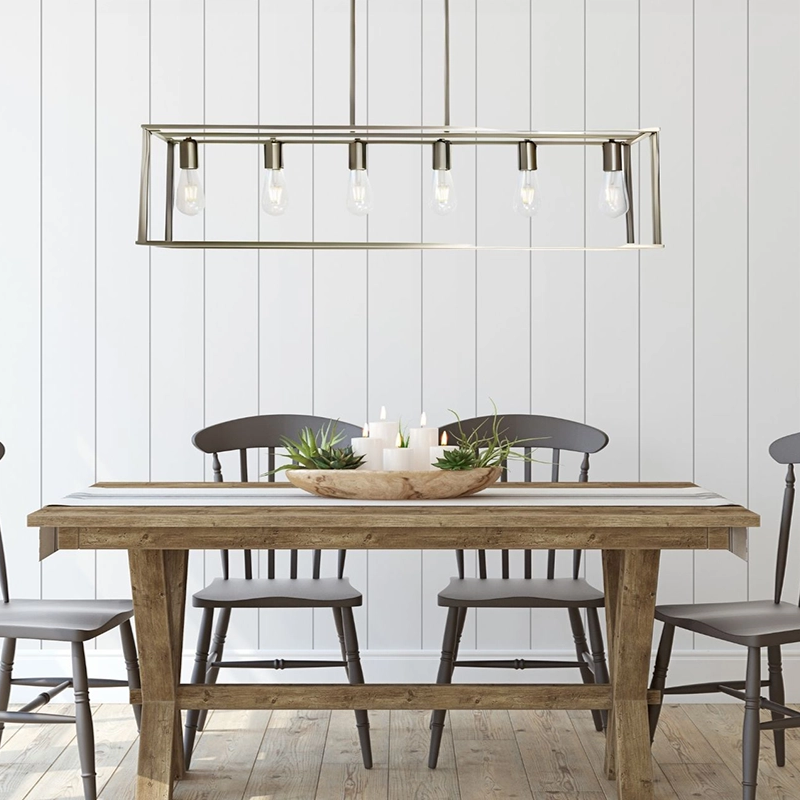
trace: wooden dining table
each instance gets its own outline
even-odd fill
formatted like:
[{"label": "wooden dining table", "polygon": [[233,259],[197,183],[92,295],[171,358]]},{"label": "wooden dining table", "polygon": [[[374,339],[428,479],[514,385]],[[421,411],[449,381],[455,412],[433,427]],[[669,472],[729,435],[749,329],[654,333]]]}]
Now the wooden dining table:
[{"label": "wooden dining table", "polygon": [[[186,483],[98,484],[99,489],[140,495],[136,501],[117,498],[115,505],[90,497],[78,505],[49,505],[29,515],[28,525],[39,528],[42,558],[57,550],[107,549],[128,551],[141,670],[141,690],[131,690],[131,701],[143,704],[136,788],[136,800],[171,800],[174,782],[182,777],[181,709],[609,709],[605,774],[617,782],[619,800],[653,800],[653,786],[647,704],[661,701],[659,695],[647,688],[661,550],[743,550],[747,528],[759,526],[760,516],[739,505],[657,505],[594,505],[527,502],[524,490],[555,488],[584,492],[599,490],[689,490],[691,483],[602,483],[502,484],[502,490],[451,503],[322,501],[280,484]],[[378,684],[356,685],[284,684],[240,684],[190,685],[180,681],[188,554],[190,550],[241,549],[578,549],[602,551],[611,684]],[[264,491],[258,505],[210,505],[201,498],[192,503],[191,492],[200,489],[208,493],[255,486]],[[186,490],[190,496],[181,506],[147,501],[148,492]]]}]

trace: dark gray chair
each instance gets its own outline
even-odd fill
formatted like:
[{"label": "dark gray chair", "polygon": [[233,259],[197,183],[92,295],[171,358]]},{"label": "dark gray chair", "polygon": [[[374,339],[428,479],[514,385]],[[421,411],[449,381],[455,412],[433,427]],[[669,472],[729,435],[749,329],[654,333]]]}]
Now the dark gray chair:
[{"label": "dark gray chair", "polygon": [[[140,681],[137,651],[130,621],[133,615],[131,600],[11,600],[2,537],[0,533],[0,638],[4,639],[0,658],[0,740],[6,721],[20,724],[75,723],[85,800],[96,800],[95,748],[92,716],[89,701],[89,688],[125,687],[140,688]],[[26,639],[71,642],[72,677],[12,678],[17,639]],[[88,679],[84,643],[119,626],[128,680]],[[73,688],[75,701],[75,717],[35,712],[67,688]],[[39,687],[47,689],[16,712],[8,710],[12,685]],[[141,716],[141,706],[133,706],[138,728]],[[0,442],[0,460],[5,455],[5,448]]]},{"label": "dark gray chair", "polygon": [[[532,573],[532,552],[524,550],[524,578],[510,578],[509,550],[501,551],[502,578],[487,578],[486,550],[478,550],[478,578],[465,578],[463,549],[456,552],[458,576],[438,595],[438,604],[448,609],[437,683],[451,683],[455,667],[522,669],[535,668],[578,668],[584,683],[608,683],[609,679],[598,609],[604,607],[604,594],[580,577],[581,550],[573,551],[572,578],[555,578],[555,550],[548,551],[546,578],[533,578]],[[576,650],[577,661],[505,660],[457,660],[459,646],[468,608],[556,608],[567,609]],[[602,431],[581,423],[552,417],[522,414],[501,416],[500,429],[507,438],[530,444],[522,448],[528,457],[534,448],[551,452],[551,481],[560,481],[560,458],[563,450],[583,454],[578,482],[588,482],[589,455],[604,449],[609,437]],[[493,417],[477,417],[442,427],[439,432],[447,432],[449,440],[457,443],[461,435],[468,436],[477,431],[482,435],[489,434],[493,421]],[[429,767],[436,768],[446,712],[437,710],[432,713]],[[607,720],[604,712],[592,711],[597,731],[604,729]],[[591,651],[587,643],[580,609],[586,609]],[[531,482],[531,462],[524,463],[524,482]],[[508,472],[505,468],[500,481],[508,481]]]},{"label": "dark gray chair", "polygon": [[[364,684],[355,625],[352,608],[362,605],[362,595],[351,586],[344,574],[346,551],[338,551],[337,578],[321,578],[321,550],[313,551],[312,576],[306,579],[298,577],[298,550],[290,550],[290,573],[288,579],[275,578],[275,550],[267,552],[267,579],[253,578],[252,552],[244,549],[244,578],[230,578],[229,550],[221,552],[223,576],[193,596],[192,605],[203,609],[192,680],[196,684],[216,684],[219,668],[274,669],[344,667],[351,684]],[[342,654],[342,661],[307,660],[223,661],[223,654],[231,612],[235,608],[331,608]],[[297,440],[303,427],[317,431],[333,422],[344,435],[343,445],[353,437],[361,436],[361,427],[320,417],[296,415],[262,415],[223,422],[201,430],[194,435],[193,442],[198,449],[212,455],[213,480],[219,482],[223,480],[218,453],[239,450],[240,481],[248,482],[247,449],[266,448],[268,471],[273,471],[276,465],[276,449],[281,449],[283,436]],[[190,709],[187,713],[184,736],[185,765],[189,770],[196,732],[203,729],[206,713]],[[367,710],[357,710],[355,714],[364,767],[373,767]],[[219,612],[212,643],[211,637],[214,615],[217,608]],[[274,471],[267,479],[275,482]]]},{"label": "dark gray chair", "polygon": [[[800,642],[800,607],[781,601],[788,555],[795,490],[794,464],[800,463],[800,432],[775,440],[769,448],[770,455],[778,463],[787,465],[778,543],[773,599],[722,603],[689,604],[657,606],[655,615],[664,625],[657,653],[651,687],[669,695],[720,692],[744,701],[742,800],[756,800],[760,737],[760,730],[773,730],[777,766],[785,765],[785,729],[800,727],[800,712],[785,706],[781,646]],[[746,680],[730,681],[666,687],[666,679],[676,627],[702,634],[747,648]],[[767,648],[769,680],[761,681],[761,648]],[[653,704],[650,710],[651,738],[655,734],[661,707]],[[772,711],[772,721],[760,723],[760,709]],[[769,699],[760,696],[762,686],[769,686]]]}]

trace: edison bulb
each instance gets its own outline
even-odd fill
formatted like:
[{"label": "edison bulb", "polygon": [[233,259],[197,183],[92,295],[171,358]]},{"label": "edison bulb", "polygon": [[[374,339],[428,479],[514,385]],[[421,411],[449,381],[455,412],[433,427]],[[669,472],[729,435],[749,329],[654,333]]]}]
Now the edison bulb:
[{"label": "edison bulb", "polygon": [[373,201],[372,191],[367,169],[351,169],[349,172],[349,178],[346,204],[349,212],[357,216],[364,216],[369,214],[372,209]]},{"label": "edison bulb", "polygon": [[517,185],[517,189],[514,195],[513,204],[513,208],[519,215],[530,217],[536,214],[540,207],[541,201],[540,192],[536,170],[520,170]]},{"label": "edison bulb", "polygon": [[194,216],[201,212],[205,206],[205,201],[203,189],[200,181],[197,169],[181,169],[177,187],[175,204],[178,210],[185,215]]},{"label": "edison bulb", "polygon": [[285,212],[288,204],[288,192],[283,169],[266,169],[265,174],[261,199],[261,206],[263,211],[272,216],[280,216]]},{"label": "edison bulb", "polygon": [[624,178],[624,174],[622,170],[604,172],[604,178],[599,195],[598,206],[601,212],[611,218],[615,218],[623,215],[628,212],[629,204]]},{"label": "edison bulb", "polygon": [[432,187],[430,203],[430,207],[439,215],[446,215],[456,208],[457,198],[451,170],[447,169],[434,169],[432,177]]}]

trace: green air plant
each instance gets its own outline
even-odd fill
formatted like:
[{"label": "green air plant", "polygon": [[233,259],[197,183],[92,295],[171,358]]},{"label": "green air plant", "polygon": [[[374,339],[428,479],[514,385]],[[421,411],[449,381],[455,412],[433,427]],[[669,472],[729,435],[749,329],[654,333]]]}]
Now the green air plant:
[{"label": "green air plant", "polygon": [[344,434],[336,429],[335,423],[331,422],[321,428],[317,434],[309,427],[301,429],[298,441],[282,436],[282,443],[286,450],[286,457],[290,458],[292,463],[284,465],[273,471],[277,472],[294,469],[351,470],[356,469],[363,464],[365,456],[355,454],[350,446],[341,447],[337,446],[344,438]]},{"label": "green air plant", "polygon": [[463,431],[459,415],[451,409],[457,421],[459,432],[457,439],[457,449],[446,452],[432,465],[440,469],[454,471],[505,466],[510,458],[531,462],[536,461],[530,455],[520,452],[514,448],[529,448],[532,440],[510,440],[502,430],[502,417],[498,416],[496,405],[492,403],[494,411],[489,430],[482,428],[477,429],[468,434]]},{"label": "green air plant", "polygon": [[398,444],[396,445],[400,448],[409,448],[409,433],[408,428],[403,429],[402,420],[400,420],[397,440]]}]

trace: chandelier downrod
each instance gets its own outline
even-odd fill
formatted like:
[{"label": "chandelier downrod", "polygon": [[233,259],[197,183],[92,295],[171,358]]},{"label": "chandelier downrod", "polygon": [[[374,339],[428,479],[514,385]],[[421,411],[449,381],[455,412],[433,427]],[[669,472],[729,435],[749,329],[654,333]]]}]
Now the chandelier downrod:
[{"label": "chandelier downrod", "polygon": [[355,127],[356,123],[356,0],[351,0],[350,5],[350,123],[351,127]]}]

